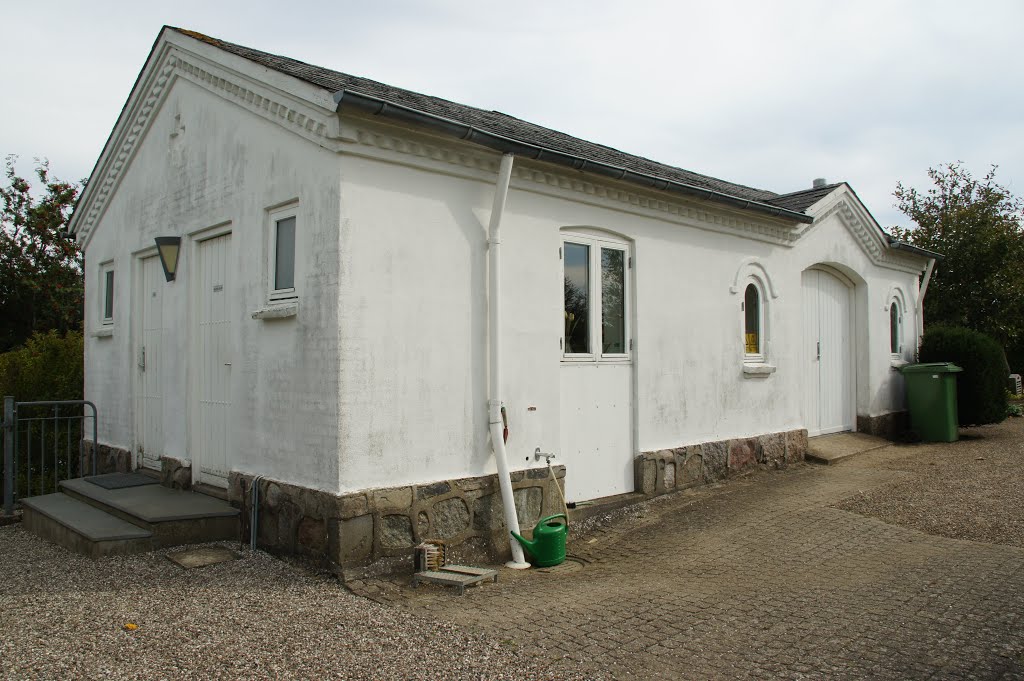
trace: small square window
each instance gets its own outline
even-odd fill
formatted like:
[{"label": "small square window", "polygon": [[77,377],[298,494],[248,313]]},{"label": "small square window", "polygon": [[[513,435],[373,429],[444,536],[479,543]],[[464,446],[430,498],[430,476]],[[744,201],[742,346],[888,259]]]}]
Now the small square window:
[{"label": "small square window", "polygon": [[283,209],[270,212],[269,216],[268,253],[268,288],[270,301],[297,299],[296,281],[297,277],[297,253],[296,249],[298,238],[297,206],[294,205]]},{"label": "small square window", "polygon": [[276,220],[275,263],[275,291],[294,290],[295,258],[295,234],[296,220],[295,215],[281,220]]},{"label": "small square window", "polygon": [[107,325],[113,324],[114,314],[114,296],[115,274],[112,261],[100,265],[99,271],[100,309],[100,320],[102,324]]}]

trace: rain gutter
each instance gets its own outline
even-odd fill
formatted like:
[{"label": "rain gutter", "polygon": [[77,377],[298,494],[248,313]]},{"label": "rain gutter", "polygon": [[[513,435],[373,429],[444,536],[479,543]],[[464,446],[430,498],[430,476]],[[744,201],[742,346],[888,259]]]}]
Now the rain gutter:
[{"label": "rain gutter", "polygon": [[424,127],[443,135],[468,141],[503,153],[550,163],[623,181],[644,187],[714,202],[778,218],[809,224],[815,219],[806,214],[684,183],[665,179],[512,139],[465,124],[381,99],[348,90],[341,90],[332,94],[339,113],[343,107],[394,121]]},{"label": "rain gutter", "polygon": [[911,245],[900,241],[889,239],[889,247],[893,249],[912,253],[916,255],[935,260],[943,260],[945,257],[941,254]]}]

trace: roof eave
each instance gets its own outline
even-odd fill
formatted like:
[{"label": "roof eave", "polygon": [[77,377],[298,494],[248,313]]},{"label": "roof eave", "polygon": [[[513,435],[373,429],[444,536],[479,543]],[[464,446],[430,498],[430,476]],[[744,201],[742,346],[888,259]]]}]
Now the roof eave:
[{"label": "roof eave", "polygon": [[890,248],[915,254],[924,257],[940,261],[944,260],[945,256],[939,253],[931,251],[888,237]]},{"label": "roof eave", "polygon": [[775,218],[810,224],[814,218],[806,214],[700,187],[640,173],[623,168],[512,139],[436,115],[349,90],[340,90],[333,95],[339,112],[343,104],[359,111],[399,122],[421,126],[443,135],[468,141],[498,151],[567,167],[583,172],[590,172],[645,187],[689,196],[764,214]]}]

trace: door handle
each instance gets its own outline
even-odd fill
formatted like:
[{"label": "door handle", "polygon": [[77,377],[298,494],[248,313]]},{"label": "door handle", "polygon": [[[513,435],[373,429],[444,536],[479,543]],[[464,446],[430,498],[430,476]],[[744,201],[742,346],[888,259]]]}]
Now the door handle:
[{"label": "door handle", "polygon": [[821,356],[821,344],[820,339],[817,343],[817,355],[816,360],[820,362]]},{"label": "door handle", "polygon": [[138,364],[139,369],[145,372],[146,366],[145,347],[143,345],[140,349]]}]

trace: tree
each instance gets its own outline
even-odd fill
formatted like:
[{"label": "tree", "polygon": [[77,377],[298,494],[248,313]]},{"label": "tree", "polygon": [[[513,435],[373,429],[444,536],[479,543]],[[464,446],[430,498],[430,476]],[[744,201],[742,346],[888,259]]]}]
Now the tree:
[{"label": "tree", "polygon": [[897,207],[916,224],[910,229],[893,228],[892,233],[897,239],[941,254],[945,257],[937,265],[927,293],[924,310],[926,323],[964,326],[990,335],[1006,348],[1014,370],[1024,370],[1024,202],[995,181],[996,165],[979,181],[957,161],[927,171],[934,185],[925,192],[899,183],[894,193]]},{"label": "tree", "polygon": [[83,313],[83,267],[81,251],[73,241],[63,234],[81,186],[51,178],[48,162],[37,160],[35,171],[40,190],[33,192],[33,186],[17,174],[14,167],[16,156],[6,156],[6,183],[0,187],[0,320],[0,353],[21,344],[35,332],[55,330],[61,333],[81,328]]}]

